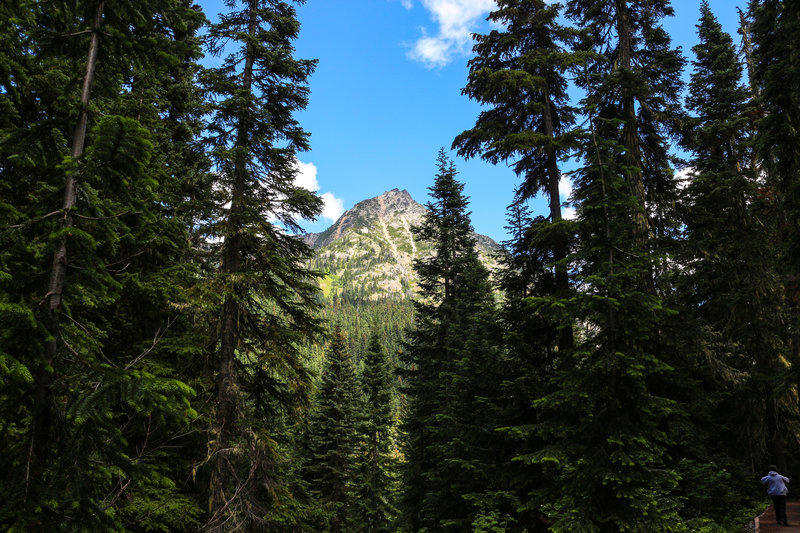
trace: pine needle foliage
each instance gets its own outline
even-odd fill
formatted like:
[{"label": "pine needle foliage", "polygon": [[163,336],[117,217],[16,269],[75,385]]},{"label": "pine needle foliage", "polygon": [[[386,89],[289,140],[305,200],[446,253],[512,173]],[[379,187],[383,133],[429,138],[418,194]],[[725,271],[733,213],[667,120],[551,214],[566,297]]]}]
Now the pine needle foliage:
[{"label": "pine needle foliage", "polygon": [[551,198],[551,217],[554,203],[559,206],[558,183],[560,176],[558,160],[576,148],[575,131],[572,127],[575,109],[569,105],[566,72],[579,58],[565,46],[574,38],[574,31],[558,23],[559,7],[542,1],[510,0],[501,2],[488,18],[500,27],[484,35],[476,35],[475,56],[469,61],[470,73],[463,94],[491,107],[481,113],[474,127],[457,136],[453,144],[464,157],[479,157],[493,163],[510,162],[516,174],[524,180],[517,191],[521,200],[529,199],[542,190]]},{"label": "pine needle foliage", "polygon": [[[796,225],[800,219],[800,150],[797,144],[800,121],[798,106],[800,99],[800,77],[798,70],[800,51],[793,37],[800,28],[800,9],[796,4],[766,0],[751,2],[754,69],[751,74],[758,94],[756,99],[760,116],[755,125],[757,133],[756,144],[763,188],[759,192],[775,206],[778,232],[779,275],[783,288],[783,300],[786,304],[782,338],[785,343],[784,358],[775,360],[773,353],[772,365],[766,365],[762,389],[782,397],[777,408],[774,401],[767,403],[773,413],[769,426],[773,459],[779,464],[788,460],[785,446],[797,446],[796,427],[798,416],[795,400],[786,401],[795,394],[797,365],[800,360],[800,292],[798,284],[798,259],[800,255],[800,236]],[[787,379],[787,370],[792,377]]]},{"label": "pine needle foliage", "polygon": [[612,141],[587,147],[587,161],[598,161],[576,173],[579,238],[572,260],[582,268],[576,274],[578,289],[570,300],[541,297],[531,299],[531,311],[540,314],[565,314],[584,326],[572,350],[557,354],[544,395],[533,401],[538,413],[535,425],[544,445],[526,459],[542,466],[546,475],[552,476],[549,488],[539,491],[539,504],[550,518],[553,531],[635,531],[643,528],[655,531],[670,531],[678,522],[676,503],[669,497],[678,479],[668,467],[666,449],[671,441],[663,429],[667,418],[674,415],[675,403],[651,390],[653,379],[671,368],[658,358],[657,346],[652,340],[658,324],[671,316],[658,297],[639,288],[641,277],[651,267],[647,259],[636,252],[636,229],[631,222],[638,203],[625,183],[625,171],[613,163],[622,148]]},{"label": "pine needle foliage", "polygon": [[678,414],[676,402],[663,394],[659,385],[671,371],[662,333],[673,315],[658,295],[662,282],[664,240],[674,234],[675,222],[670,199],[675,193],[664,136],[677,127],[679,83],[675,74],[683,66],[679,54],[669,48],[669,38],[657,21],[672,12],[668,2],[612,2],[601,4],[576,0],[567,3],[567,14],[588,30],[579,45],[586,51],[586,62],[577,72],[577,83],[587,92],[580,111],[587,118],[581,151],[582,166],[572,174],[577,213],[576,241],[569,260],[576,290],[569,298],[543,296],[530,298],[531,311],[537,315],[561,317],[560,322],[581,325],[572,348],[557,353],[543,394],[533,402],[538,412],[534,425],[542,442],[539,450],[525,456],[551,478],[549,486],[537,492],[534,499],[549,518],[552,531],[667,531],[680,528],[679,505],[673,494],[678,478],[669,465],[667,422]]},{"label": "pine needle foliage", "polygon": [[[575,112],[568,95],[568,72],[585,58],[585,53],[575,50],[571,45],[579,33],[559,21],[561,5],[552,5],[541,0],[510,0],[500,2],[488,18],[503,29],[495,29],[485,35],[476,35],[475,56],[469,61],[470,73],[463,93],[489,107],[479,115],[475,127],[458,135],[453,143],[461,156],[482,158],[495,164],[507,162],[522,180],[517,190],[517,202],[525,202],[543,191],[548,199],[550,225],[541,225],[539,230],[550,232],[548,243],[552,250],[552,268],[555,272],[556,284],[553,289],[565,296],[570,290],[566,258],[572,229],[569,223],[563,220],[560,187],[562,179],[561,162],[578,148],[582,130],[575,125]],[[559,344],[565,349],[573,342],[571,324],[559,328]]]},{"label": "pine needle foliage", "polygon": [[[684,241],[678,259],[685,268],[676,285],[686,307],[687,324],[693,324],[693,352],[704,360],[709,359],[703,381],[706,396],[720,401],[713,416],[721,422],[732,417],[747,421],[729,437],[717,434],[717,444],[704,453],[731,458],[734,471],[753,461],[759,464],[770,461],[767,449],[771,448],[765,423],[775,417],[770,412],[774,399],[765,403],[755,399],[773,396],[766,383],[781,374],[777,360],[785,349],[780,330],[783,315],[777,269],[778,257],[769,242],[777,238],[773,230],[774,210],[759,197],[758,171],[752,167],[749,110],[749,92],[742,84],[742,67],[731,40],[704,2],[698,26],[699,44],[692,48],[697,58],[693,63],[687,106],[693,114],[684,144],[692,153],[688,183],[683,192]],[[718,444],[736,443],[726,451]],[[742,446],[743,435],[748,443]]]}]

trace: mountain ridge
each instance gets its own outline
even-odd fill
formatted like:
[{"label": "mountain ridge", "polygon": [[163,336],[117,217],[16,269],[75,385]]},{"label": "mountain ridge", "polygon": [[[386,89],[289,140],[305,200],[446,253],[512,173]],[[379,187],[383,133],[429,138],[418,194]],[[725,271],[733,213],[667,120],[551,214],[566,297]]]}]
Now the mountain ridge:
[{"label": "mountain ridge", "polygon": [[[434,250],[430,244],[416,241],[411,228],[421,223],[426,212],[426,208],[414,200],[408,191],[395,188],[375,197],[360,201],[342,215],[336,222],[323,232],[305,234],[304,239],[316,251],[312,264],[314,268],[326,274],[321,286],[326,296],[358,300],[397,299],[411,298],[416,290],[416,274],[413,268],[413,260],[432,254]],[[489,237],[473,233],[480,257],[490,270],[498,266],[492,254],[500,246]]]},{"label": "mountain ridge", "polygon": [[411,211],[421,219],[425,211],[425,207],[413,200],[407,190],[394,188],[378,196],[360,201],[340,216],[332,226],[320,233],[308,233],[305,237],[306,242],[315,250],[328,245],[340,238],[344,232],[362,223],[365,216],[375,211],[376,207],[374,204],[378,203],[379,218],[384,219],[387,211]]}]

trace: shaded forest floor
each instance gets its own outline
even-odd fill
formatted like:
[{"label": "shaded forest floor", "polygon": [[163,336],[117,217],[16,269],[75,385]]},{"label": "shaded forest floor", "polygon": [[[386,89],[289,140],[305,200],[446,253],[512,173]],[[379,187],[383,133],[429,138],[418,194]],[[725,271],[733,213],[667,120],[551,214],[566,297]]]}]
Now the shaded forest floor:
[{"label": "shaded forest floor", "polygon": [[755,529],[756,533],[795,532],[800,532],[800,500],[791,499],[787,501],[787,519],[789,526],[778,525],[775,520],[775,514],[774,507],[771,503],[768,508],[760,515],[755,520]]}]

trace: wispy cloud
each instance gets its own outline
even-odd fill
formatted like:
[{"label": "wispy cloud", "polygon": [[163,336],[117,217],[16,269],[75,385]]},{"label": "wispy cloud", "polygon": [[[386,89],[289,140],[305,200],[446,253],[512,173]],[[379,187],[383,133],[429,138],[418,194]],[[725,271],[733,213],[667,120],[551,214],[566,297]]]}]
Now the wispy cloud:
[{"label": "wispy cloud", "polygon": [[[317,167],[312,163],[306,163],[298,160],[297,163],[298,171],[295,178],[295,184],[308,190],[315,192],[319,191],[320,187],[317,177],[318,171]],[[322,212],[319,217],[334,222],[344,213],[343,199],[336,197],[332,192],[326,192],[320,195],[324,203]]]},{"label": "wispy cloud", "polygon": [[[449,63],[455,56],[468,53],[471,47],[471,34],[475,31],[478,24],[496,5],[494,0],[421,0],[423,7],[430,12],[432,20],[437,24],[437,33],[430,36],[425,28],[421,28],[422,35],[414,44],[408,54],[409,58],[421,62],[430,68],[441,67]],[[408,0],[403,0],[405,6],[408,7]]]}]

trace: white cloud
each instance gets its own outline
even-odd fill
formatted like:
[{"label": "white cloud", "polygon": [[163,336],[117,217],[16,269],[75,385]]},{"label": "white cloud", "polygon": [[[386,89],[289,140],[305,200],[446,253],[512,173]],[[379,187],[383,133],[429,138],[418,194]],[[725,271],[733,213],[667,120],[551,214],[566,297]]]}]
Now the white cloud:
[{"label": "white cloud", "polygon": [[404,5],[402,6],[409,10],[413,8],[413,1],[411,0],[401,0],[401,4]]},{"label": "white cloud", "polygon": [[409,52],[409,56],[413,59],[421,62],[430,67],[440,67],[449,63],[451,55],[450,46],[447,41],[433,37],[423,37],[416,42],[413,49]]},{"label": "white cloud", "polygon": [[[421,0],[424,8],[430,12],[432,18],[438,26],[438,34],[430,37],[423,28],[422,37],[417,40],[408,54],[410,58],[421,62],[430,68],[443,66],[450,62],[456,54],[465,54],[469,51],[471,42],[471,35],[475,30],[477,25],[496,5],[494,0]],[[403,0],[405,5],[410,0]]]},{"label": "white cloud", "polygon": [[343,199],[335,197],[332,193],[326,192],[321,195],[324,202],[323,210],[320,216],[325,219],[335,222],[344,212],[344,204]]},{"label": "white cloud", "polygon": [[310,191],[316,191],[320,188],[317,179],[317,167],[312,163],[305,163],[298,160],[297,163],[298,172],[295,178],[295,185],[302,187]]},{"label": "white cloud", "polygon": [[569,220],[574,219],[576,215],[576,208],[569,206],[572,199],[573,186],[571,178],[567,174],[562,174],[559,183],[559,191],[560,201],[563,207],[563,217]]},{"label": "white cloud", "polygon": [[[295,185],[302,187],[310,191],[315,192],[319,191],[320,187],[317,177],[318,171],[317,167],[312,163],[305,163],[298,160],[296,163],[298,171],[295,178]],[[336,221],[344,212],[343,199],[336,197],[332,192],[326,192],[320,195],[324,202],[322,211],[320,217],[331,221],[332,222]]]},{"label": "white cloud", "polygon": [[573,186],[571,178],[566,174],[562,174],[559,183],[559,194],[561,202],[566,202],[570,201],[572,194],[573,190]]}]

